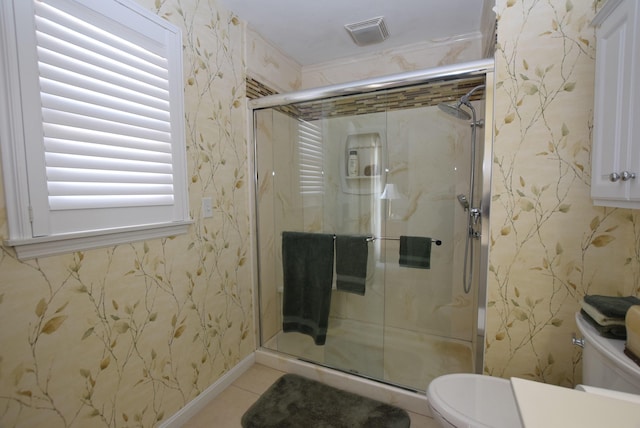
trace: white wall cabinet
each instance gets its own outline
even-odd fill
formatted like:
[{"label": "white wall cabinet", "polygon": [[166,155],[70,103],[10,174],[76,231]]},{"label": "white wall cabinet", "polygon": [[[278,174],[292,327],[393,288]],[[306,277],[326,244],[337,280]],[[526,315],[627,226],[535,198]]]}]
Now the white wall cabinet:
[{"label": "white wall cabinet", "polygon": [[593,24],[597,28],[595,94],[593,146],[592,155],[592,180],[591,195],[595,205],[600,205],[633,208],[640,208],[640,0],[609,0],[594,19]]}]

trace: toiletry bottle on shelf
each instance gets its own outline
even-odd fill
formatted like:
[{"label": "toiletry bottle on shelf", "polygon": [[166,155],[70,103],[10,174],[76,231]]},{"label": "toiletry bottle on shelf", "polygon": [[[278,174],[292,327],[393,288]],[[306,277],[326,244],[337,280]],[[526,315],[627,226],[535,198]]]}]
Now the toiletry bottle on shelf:
[{"label": "toiletry bottle on shelf", "polygon": [[358,159],[358,155],[356,150],[350,150],[349,152],[348,165],[348,176],[353,177],[354,177],[358,176],[359,164]]}]

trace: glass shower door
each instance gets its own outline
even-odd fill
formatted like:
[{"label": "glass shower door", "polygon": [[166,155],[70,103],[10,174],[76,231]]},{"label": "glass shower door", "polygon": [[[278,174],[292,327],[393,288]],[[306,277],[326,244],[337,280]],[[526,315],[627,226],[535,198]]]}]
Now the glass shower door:
[{"label": "glass shower door", "polygon": [[[256,195],[258,227],[261,337],[263,347],[315,363],[418,390],[425,390],[430,380],[439,375],[452,372],[473,372],[477,290],[467,294],[463,291],[464,246],[467,232],[466,212],[456,196],[468,194],[470,151],[470,123],[446,115],[437,108],[438,101],[451,101],[478,83],[476,79],[425,85],[397,90],[292,105],[255,111],[256,165],[257,180]],[[316,345],[311,337],[299,332],[282,332],[282,298],[284,291],[282,272],[282,234],[287,231],[370,237],[364,295],[332,289],[326,342],[321,346]],[[427,266],[407,266],[400,263],[400,236],[432,239]]]}]

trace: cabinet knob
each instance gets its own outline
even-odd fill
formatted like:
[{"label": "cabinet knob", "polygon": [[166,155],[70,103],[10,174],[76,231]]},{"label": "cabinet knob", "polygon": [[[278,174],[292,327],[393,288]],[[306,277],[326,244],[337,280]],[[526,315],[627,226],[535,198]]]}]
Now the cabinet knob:
[{"label": "cabinet knob", "polygon": [[626,171],[623,171],[621,175],[621,178],[623,181],[627,181],[631,179],[635,179],[637,174]]},{"label": "cabinet knob", "polygon": [[621,177],[619,173],[614,172],[609,175],[609,179],[611,182],[615,182],[619,181]]}]

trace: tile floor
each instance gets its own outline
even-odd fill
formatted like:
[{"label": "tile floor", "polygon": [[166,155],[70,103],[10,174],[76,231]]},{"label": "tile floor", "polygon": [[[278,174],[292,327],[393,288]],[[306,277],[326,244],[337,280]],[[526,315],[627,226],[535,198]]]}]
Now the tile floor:
[{"label": "tile floor", "polygon": [[[260,364],[255,364],[220,394],[204,409],[182,426],[186,428],[241,428],[240,420],[243,414],[259,397],[266,389],[285,373]],[[411,420],[411,428],[438,428],[437,423],[431,418],[418,414],[409,412]]]}]

